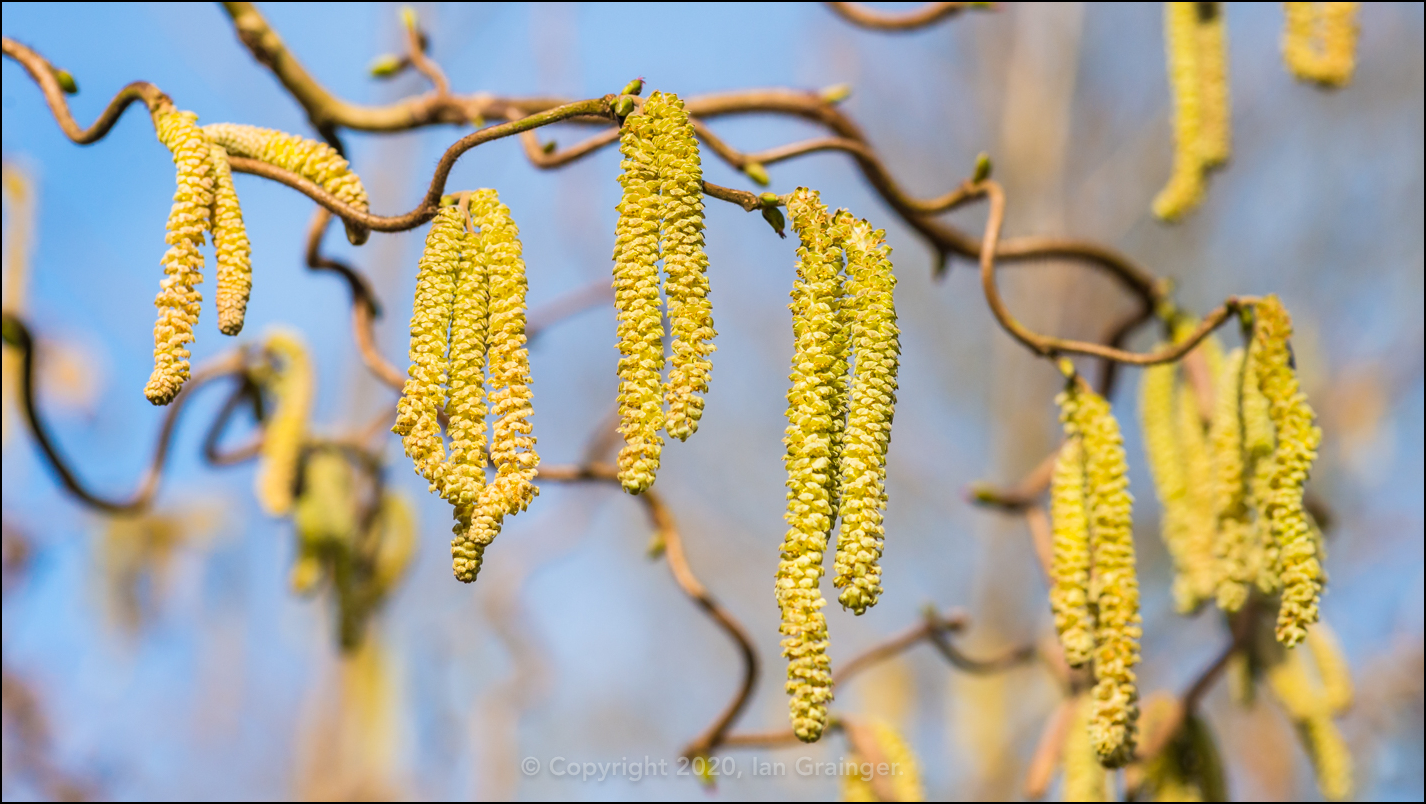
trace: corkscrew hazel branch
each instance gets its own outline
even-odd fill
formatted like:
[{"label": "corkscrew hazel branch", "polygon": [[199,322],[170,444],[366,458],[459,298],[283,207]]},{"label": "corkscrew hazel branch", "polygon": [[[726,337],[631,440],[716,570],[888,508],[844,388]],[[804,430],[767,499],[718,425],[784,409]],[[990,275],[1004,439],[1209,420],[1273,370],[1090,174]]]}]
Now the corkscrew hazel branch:
[{"label": "corkscrew hazel branch", "polygon": [[993,10],[995,4],[984,2],[930,2],[912,10],[897,12],[888,12],[868,7],[860,3],[846,2],[826,2],[825,6],[843,19],[859,27],[876,30],[899,32],[916,30],[955,16],[966,10]]}]

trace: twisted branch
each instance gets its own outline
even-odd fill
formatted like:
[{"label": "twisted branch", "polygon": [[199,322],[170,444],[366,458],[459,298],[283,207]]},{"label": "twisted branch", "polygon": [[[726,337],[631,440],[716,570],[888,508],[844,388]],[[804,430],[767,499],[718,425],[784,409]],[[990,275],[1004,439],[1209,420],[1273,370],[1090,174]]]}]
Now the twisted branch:
[{"label": "twisted branch", "polygon": [[902,12],[890,12],[869,8],[859,3],[847,2],[825,2],[828,8],[846,21],[863,28],[885,31],[904,32],[916,30],[955,16],[968,9],[990,10],[992,3],[954,2],[929,2],[918,8]]}]

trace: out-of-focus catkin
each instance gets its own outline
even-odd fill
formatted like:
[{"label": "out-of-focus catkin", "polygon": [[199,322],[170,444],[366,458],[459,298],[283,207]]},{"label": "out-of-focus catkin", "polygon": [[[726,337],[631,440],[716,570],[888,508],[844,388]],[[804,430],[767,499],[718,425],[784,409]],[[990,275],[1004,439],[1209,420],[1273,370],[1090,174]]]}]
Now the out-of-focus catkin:
[{"label": "out-of-focus catkin", "polygon": [[1093,719],[1095,706],[1089,695],[1083,693],[1076,704],[1075,713],[1066,731],[1062,751],[1063,781],[1062,799],[1069,802],[1099,802],[1108,801],[1108,774],[1099,760],[1090,738],[1090,725]]},{"label": "out-of-focus catkin", "polygon": [[[1228,801],[1222,760],[1212,733],[1206,721],[1194,714],[1189,713],[1183,716],[1176,731],[1158,754],[1144,762],[1140,769],[1140,779],[1134,800],[1149,801]],[[1174,697],[1160,692],[1145,702],[1143,727],[1145,734],[1152,734],[1167,726],[1175,719],[1180,705]]]},{"label": "out-of-focus catkin", "polygon": [[664,390],[668,408],[664,428],[670,436],[684,441],[697,430],[704,406],[703,394],[708,390],[714,335],[704,243],[703,187],[699,150],[684,102],[675,95],[656,91],[651,94],[642,111],[651,121],[661,222],[658,238],[666,277],[664,286],[671,334],[668,381]]},{"label": "out-of-focus catkin", "polygon": [[497,475],[481,492],[469,528],[452,542],[454,568],[457,579],[468,582],[475,580],[481,566],[484,550],[500,531],[504,517],[524,511],[539,490],[532,483],[539,461],[532,432],[531,382],[525,331],[527,283],[517,228],[506,205],[501,204],[494,190],[479,190],[472,195],[470,205],[473,222],[479,228],[478,239],[466,241],[476,248],[473,258],[488,281],[489,307],[488,361],[490,378],[489,404],[495,416],[491,437],[490,458]]},{"label": "out-of-focus catkin", "polygon": [[218,143],[210,143],[210,156],[214,181],[214,198],[212,214],[213,239],[216,258],[216,299],[219,329],[225,335],[238,335],[243,326],[252,282],[251,250],[230,169],[226,150]]},{"label": "out-of-focus catkin", "polygon": [[[1274,645],[1267,651],[1269,655],[1266,676],[1269,688],[1295,725],[1316,773],[1319,789],[1328,800],[1344,800],[1351,797],[1353,785],[1353,760],[1334,718],[1339,710],[1333,704],[1343,704],[1341,680],[1334,675],[1346,672],[1339,653],[1325,662],[1313,652],[1312,663],[1303,650],[1286,650]],[[1309,645],[1312,633],[1323,627],[1319,623],[1309,631]]]},{"label": "out-of-focus catkin", "polygon": [[1268,295],[1256,304],[1253,346],[1257,367],[1259,388],[1269,404],[1269,414],[1276,431],[1276,443],[1265,508],[1274,541],[1278,545],[1281,583],[1281,601],[1277,625],[1277,640],[1292,648],[1306,636],[1306,628],[1318,620],[1318,602],[1323,580],[1317,542],[1303,506],[1303,491],[1322,436],[1297,380],[1289,344],[1292,333],[1291,319],[1275,295]]},{"label": "out-of-focus catkin", "polygon": [[177,171],[177,186],[167,224],[165,241],[169,246],[162,260],[165,276],[155,302],[158,313],[154,331],[154,367],[145,389],[145,395],[154,405],[166,405],[178,394],[190,373],[188,344],[194,340],[193,329],[199,317],[202,296],[195,287],[202,281],[203,257],[199,249],[212,225],[214,182],[208,139],[196,124],[196,115],[164,106],[154,112],[153,118],[158,138],[171,151]]},{"label": "out-of-focus catkin", "polygon": [[658,159],[654,144],[655,121],[646,114],[634,114],[625,119],[621,135],[622,170],[620,181],[624,191],[618,207],[614,256],[614,287],[617,312],[620,359],[618,365],[619,386],[618,401],[621,420],[618,430],[626,442],[618,456],[619,480],[629,493],[641,493],[654,483],[660,460],[663,438],[658,434],[665,421],[661,398],[661,374],[664,366],[663,331],[659,292],[659,230],[663,210],[658,175]]},{"label": "out-of-focus catkin", "polygon": [[1289,70],[1299,79],[1314,82],[1327,87],[1341,87],[1349,83],[1354,72],[1356,43],[1358,33],[1357,16],[1361,4],[1357,2],[1285,2],[1284,7],[1285,23],[1282,47],[1284,60]]},{"label": "out-of-focus catkin", "polygon": [[267,336],[264,350],[272,364],[264,383],[275,404],[265,425],[255,489],[258,502],[265,512],[274,516],[285,516],[292,508],[301,453],[305,441],[314,387],[312,367],[305,345],[296,333],[278,329]]},{"label": "out-of-focus catkin", "polygon": [[[842,800],[852,802],[875,802],[879,801],[918,802],[925,800],[925,794],[915,753],[894,727],[880,720],[867,727],[859,727],[863,739],[870,738],[874,745],[866,747],[877,752],[878,756],[873,757],[854,752],[842,776]],[[880,786],[874,782],[880,776],[885,780]]]},{"label": "out-of-focus catkin", "polygon": [[848,416],[838,463],[840,475],[838,510],[841,526],[835,559],[835,587],[843,588],[839,601],[859,615],[875,604],[882,590],[879,562],[883,547],[883,519],[886,502],[886,459],[895,404],[900,348],[893,292],[896,283],[883,230],[873,230],[865,220],[856,220],[844,211],[837,214],[838,229],[846,234],[843,244],[846,259],[845,312],[854,359],[854,371],[849,392]]},{"label": "out-of-focus catkin", "polygon": [[1174,222],[1201,204],[1206,188],[1206,171],[1226,161],[1230,154],[1230,117],[1226,38],[1223,3],[1168,2],[1164,9],[1165,33],[1169,79],[1173,95],[1174,160],[1170,181],[1153,200],[1153,211],[1161,219]]},{"label": "out-of-focus catkin", "polygon": [[834,517],[833,491],[836,479],[833,445],[836,386],[830,373],[835,363],[842,302],[841,255],[831,241],[829,216],[817,193],[798,187],[787,204],[793,226],[799,237],[797,275],[791,301],[795,350],[791,368],[785,463],[787,471],[787,528],[775,588],[780,609],[783,655],[789,659],[787,688],[794,732],[804,743],[818,740],[827,724],[826,705],[832,697],[825,617],[821,610],[826,603],[819,589],[824,554]]},{"label": "out-of-focus catkin", "polygon": [[1213,472],[1212,494],[1217,533],[1214,550],[1218,568],[1215,593],[1218,606],[1226,611],[1236,612],[1246,603],[1257,574],[1256,535],[1246,492],[1242,413],[1242,393],[1245,364],[1245,351],[1237,348],[1227,357],[1216,381],[1215,402],[1209,438]]},{"label": "out-of-focus catkin", "polygon": [[[1056,457],[1051,481],[1052,565],[1050,601],[1056,627],[1068,664],[1077,667],[1092,659],[1094,645],[1094,620],[1089,604],[1091,555],[1084,462],[1080,436],[1066,438]],[[1067,397],[1063,405],[1076,404]],[[1070,412],[1066,410],[1062,414],[1068,422]]]},{"label": "out-of-focus catkin", "polygon": [[348,162],[335,149],[324,143],[276,130],[241,124],[219,123],[206,126],[202,129],[212,141],[224,147],[229,155],[256,159],[303,176],[347,204],[363,212],[368,210],[368,199],[360,178],[351,170]]},{"label": "out-of-focus catkin", "polygon": [[1142,633],[1132,531],[1132,499],[1128,491],[1127,465],[1121,432],[1107,401],[1074,378],[1059,398],[1067,437],[1080,439],[1084,454],[1089,517],[1092,570],[1090,594],[1096,617],[1094,660],[1095,686],[1090,694],[1095,706],[1090,728],[1092,744],[1102,764],[1116,768],[1128,762],[1135,750],[1138,694],[1134,669],[1139,660],[1139,639]]}]

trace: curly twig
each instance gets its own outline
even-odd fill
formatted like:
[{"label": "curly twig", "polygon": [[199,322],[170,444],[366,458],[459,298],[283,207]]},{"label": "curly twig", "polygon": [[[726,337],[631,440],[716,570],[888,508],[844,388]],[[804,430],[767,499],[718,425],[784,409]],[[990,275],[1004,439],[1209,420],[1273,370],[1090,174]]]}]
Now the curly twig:
[{"label": "curly twig", "polygon": [[825,2],[828,8],[846,21],[863,28],[885,31],[903,32],[916,30],[949,18],[969,9],[990,9],[993,4],[968,2],[929,2],[917,8],[901,12],[888,12],[866,7],[859,3],[847,2]]},{"label": "curly twig", "polygon": [[54,117],[67,137],[77,144],[90,144],[104,138],[131,103],[141,100],[150,110],[169,102],[168,96],[151,83],[139,81],[128,84],[117,93],[91,126],[81,129],[73,118],[65,94],[56,76],[59,71],[50,62],[28,47],[8,37],[2,37],[0,41],[3,46],[3,54],[13,59],[23,67],[39,87]]}]

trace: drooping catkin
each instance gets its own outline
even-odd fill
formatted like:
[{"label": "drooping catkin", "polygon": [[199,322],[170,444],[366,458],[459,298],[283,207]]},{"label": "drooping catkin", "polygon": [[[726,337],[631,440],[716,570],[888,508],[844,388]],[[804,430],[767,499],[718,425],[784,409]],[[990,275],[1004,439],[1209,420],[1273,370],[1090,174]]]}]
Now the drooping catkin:
[{"label": "drooping catkin", "polygon": [[[914,752],[897,730],[885,722],[878,721],[860,731],[875,743],[869,747],[880,755],[874,758],[854,752],[842,776],[842,800],[870,802],[884,801],[905,802],[918,802],[926,800],[918,763]],[[886,784],[879,786],[873,783],[876,777],[886,778]],[[884,799],[880,792],[888,793]]]},{"label": "drooping catkin", "polygon": [[1175,221],[1201,204],[1206,188],[1205,171],[1226,161],[1230,152],[1230,117],[1225,24],[1222,3],[1168,2],[1164,7],[1165,33],[1169,79],[1173,98],[1174,159],[1170,180],[1153,201],[1153,212],[1164,221]]},{"label": "drooping catkin", "polygon": [[1100,763],[1090,738],[1090,726],[1095,706],[1089,695],[1083,693],[1076,703],[1074,716],[1066,730],[1062,750],[1063,781],[1062,800],[1069,802],[1099,802],[1108,801],[1108,773]]},{"label": "drooping catkin", "polygon": [[1199,599],[1189,580],[1190,501],[1184,456],[1179,437],[1176,391],[1177,365],[1169,363],[1151,365],[1143,371],[1141,383],[1140,410],[1144,445],[1155,487],[1162,508],[1161,535],[1175,566],[1173,593],[1176,609],[1183,614],[1197,607]]},{"label": "drooping catkin", "polygon": [[1091,557],[1084,460],[1080,436],[1066,438],[1057,455],[1051,480],[1052,558],[1052,579],[1050,601],[1056,627],[1067,663],[1075,668],[1091,660],[1094,647],[1094,620],[1089,604]]},{"label": "drooping catkin", "polygon": [[683,102],[674,94],[654,91],[644,105],[643,113],[651,119],[661,221],[659,241],[666,279],[664,284],[671,334],[668,381],[664,389],[668,408],[664,428],[671,437],[685,440],[697,430],[704,406],[703,394],[708,390],[714,335],[707,273],[708,261],[704,249],[704,223],[702,175],[698,145]]},{"label": "drooping catkin", "polygon": [[268,335],[263,349],[274,365],[263,382],[275,403],[265,425],[255,487],[257,500],[265,512],[274,516],[285,516],[292,508],[302,447],[305,441],[313,394],[313,380],[311,363],[305,345],[296,333],[284,330],[277,330]]},{"label": "drooping catkin", "polygon": [[849,392],[848,416],[838,463],[840,477],[838,508],[841,527],[834,563],[834,585],[843,589],[838,600],[859,615],[875,604],[882,590],[879,561],[883,548],[883,519],[886,503],[886,460],[895,405],[900,348],[893,292],[896,283],[883,230],[873,230],[865,220],[856,220],[844,211],[837,214],[838,226],[848,234],[843,243],[846,261],[845,309],[854,356],[854,371]]},{"label": "drooping catkin", "polygon": [[241,124],[219,123],[206,126],[202,129],[213,142],[224,147],[229,155],[255,159],[298,174],[317,184],[345,203],[363,212],[368,210],[368,199],[360,178],[351,170],[348,161],[327,144],[276,130]]},{"label": "drooping catkin", "polygon": [[1354,71],[1358,27],[1356,19],[1361,3],[1354,2],[1285,2],[1284,6],[1285,22],[1282,46],[1285,65],[1298,79],[1315,82],[1326,87],[1341,87],[1350,82]]},{"label": "drooping catkin", "polygon": [[[1135,801],[1228,801],[1225,775],[1221,756],[1208,723],[1196,714],[1187,713],[1163,750],[1142,765],[1142,780],[1136,792]],[[1152,733],[1164,727],[1180,706],[1172,696],[1160,692],[1145,702],[1143,720],[1145,733]]]},{"label": "drooping catkin", "polygon": [[409,356],[411,363],[407,380],[397,407],[397,418],[392,430],[402,437],[405,452],[413,461],[416,471],[428,481],[431,491],[446,495],[448,466],[437,413],[445,407],[449,372],[448,341],[454,310],[457,274],[464,228],[460,212],[455,207],[444,207],[433,220],[419,264],[410,330]]},{"label": "drooping catkin", "polygon": [[1218,569],[1215,554],[1217,524],[1214,512],[1212,463],[1205,432],[1193,389],[1186,383],[1179,387],[1176,423],[1186,479],[1186,501],[1183,581],[1194,601],[1194,608],[1199,602],[1214,599]]},{"label": "drooping catkin", "polygon": [[1139,660],[1138,641],[1142,633],[1132,531],[1132,499],[1128,491],[1127,465],[1120,430],[1106,400],[1074,379],[1058,398],[1067,437],[1079,437],[1084,454],[1089,517],[1092,570],[1090,594],[1096,617],[1094,660],[1095,686],[1090,694],[1095,706],[1089,733],[1097,755],[1105,767],[1118,767],[1128,762],[1134,752],[1138,714],[1135,668]]},{"label": "drooping catkin", "polygon": [[196,114],[177,111],[167,106],[155,111],[153,118],[158,137],[171,152],[177,171],[177,187],[167,224],[165,241],[169,246],[162,260],[165,276],[154,303],[158,311],[154,332],[154,367],[145,389],[145,395],[154,405],[166,405],[178,394],[190,373],[188,344],[194,340],[193,329],[199,317],[201,295],[195,287],[202,281],[203,257],[199,249],[212,225],[214,180],[208,140],[196,124]]},{"label": "drooping catkin", "polygon": [[825,617],[821,610],[825,603],[819,588],[823,559],[835,512],[832,499],[836,476],[832,449],[835,384],[831,375],[836,358],[836,333],[841,329],[841,255],[831,241],[829,217],[816,192],[798,187],[787,204],[799,241],[797,274],[791,301],[795,350],[790,375],[788,426],[786,430],[787,506],[785,517],[788,524],[778,570],[776,590],[780,609],[783,655],[789,659],[787,688],[794,732],[804,743],[819,740],[827,722],[826,704],[832,697]]},{"label": "drooping catkin", "polygon": [[1343,713],[1352,706],[1354,689],[1346,656],[1333,630],[1324,622],[1319,622],[1308,630],[1306,641],[1321,681],[1323,703],[1329,712],[1335,715]]},{"label": "drooping catkin", "polygon": [[1256,536],[1245,485],[1245,454],[1243,436],[1242,407],[1245,351],[1237,348],[1227,357],[1216,381],[1215,404],[1209,439],[1213,469],[1213,495],[1217,534],[1214,550],[1218,566],[1216,597],[1218,606],[1227,612],[1236,612],[1246,603],[1257,574]]},{"label": "drooping catkin", "polygon": [[517,228],[508,209],[493,190],[479,190],[472,195],[470,204],[473,221],[479,230],[474,260],[482,265],[489,289],[489,342],[490,406],[496,418],[492,427],[490,457],[497,475],[481,492],[468,529],[463,533],[458,531],[452,543],[455,577],[467,583],[476,579],[485,549],[500,531],[504,517],[524,511],[538,491],[532,482],[539,464],[530,419],[532,413],[528,351],[525,347],[526,279]]},{"label": "drooping catkin", "polygon": [[[1327,684],[1327,674],[1344,669],[1339,665],[1317,663],[1315,675],[1304,651],[1278,648],[1271,652],[1265,675],[1270,689],[1296,727],[1315,770],[1319,788],[1328,800],[1345,800],[1351,796],[1353,784],[1353,765],[1352,758],[1334,718],[1334,695],[1340,695],[1340,690],[1333,691]],[[1321,628],[1320,623],[1311,630]]]},{"label": "drooping catkin", "polygon": [[613,273],[620,353],[618,402],[621,420],[618,430],[626,443],[618,455],[619,479],[627,492],[639,494],[653,484],[658,469],[663,441],[659,431],[666,421],[661,401],[661,373],[664,367],[663,328],[659,295],[659,233],[662,208],[657,170],[657,155],[653,141],[655,123],[646,113],[627,116],[621,134],[622,171],[620,181],[624,191],[618,207]]},{"label": "drooping catkin", "polygon": [[232,336],[239,334],[243,326],[252,283],[251,249],[231,174],[226,150],[218,143],[210,143],[210,157],[214,182],[214,197],[212,215],[213,240],[216,257],[216,300],[219,330],[224,334]]},{"label": "drooping catkin", "polygon": [[317,449],[310,452],[302,467],[302,493],[292,508],[293,525],[297,539],[297,557],[290,574],[290,583],[297,594],[310,594],[329,571],[326,565],[336,555],[350,550],[358,528],[355,480],[350,463],[341,452],[328,449]]},{"label": "drooping catkin", "polygon": [[1290,648],[1306,637],[1306,628],[1318,620],[1318,602],[1323,580],[1317,543],[1303,505],[1303,492],[1322,434],[1299,386],[1288,343],[1293,331],[1290,317],[1275,295],[1268,295],[1256,304],[1253,346],[1257,367],[1259,388],[1269,404],[1269,414],[1276,431],[1276,443],[1265,508],[1273,539],[1278,546],[1281,584],[1281,601],[1276,631],[1278,640]]}]

